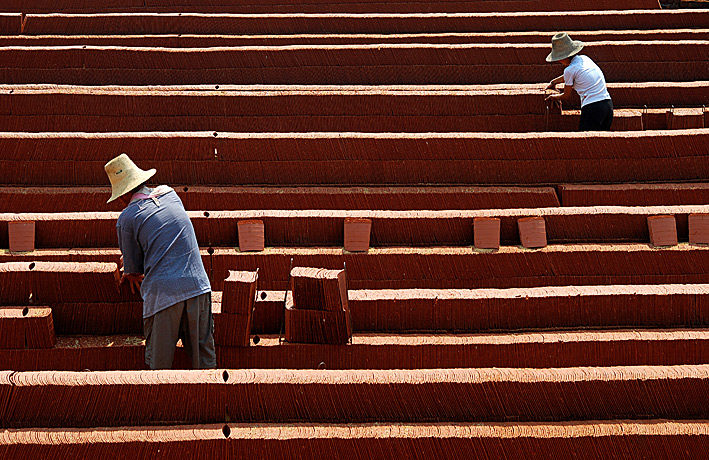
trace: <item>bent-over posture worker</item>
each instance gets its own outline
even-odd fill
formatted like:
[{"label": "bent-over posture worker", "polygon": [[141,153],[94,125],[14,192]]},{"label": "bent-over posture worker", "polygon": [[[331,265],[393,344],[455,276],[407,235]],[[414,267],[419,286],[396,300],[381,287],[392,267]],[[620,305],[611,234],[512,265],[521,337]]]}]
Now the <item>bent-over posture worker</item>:
[{"label": "bent-over posture worker", "polygon": [[211,286],[203,265],[193,227],[180,199],[172,188],[163,185],[153,189],[146,187],[147,181],[156,173],[155,169],[145,171],[137,167],[125,153],[106,163],[105,169],[112,186],[112,195],[108,202],[118,200],[124,208],[118,219],[117,226],[118,239],[123,261],[124,272],[120,283],[129,283],[131,290],[139,289],[143,300],[143,320],[146,343],[145,362],[152,369],[171,369],[178,338],[182,339],[183,346],[190,357],[193,368],[216,368],[216,358],[213,337],[213,321],[211,305]]},{"label": "bent-over posture worker", "polygon": [[564,93],[550,95],[545,100],[568,101],[572,98],[572,88],[578,93],[581,99],[581,115],[579,127],[579,131],[609,131],[613,120],[613,105],[610,95],[607,90],[605,78],[600,68],[587,56],[578,54],[584,46],[582,42],[573,40],[565,33],[558,33],[552,39],[552,52],[546,57],[546,62],[560,62],[565,66],[564,73],[550,82],[546,89],[555,89],[557,84],[564,83]]}]

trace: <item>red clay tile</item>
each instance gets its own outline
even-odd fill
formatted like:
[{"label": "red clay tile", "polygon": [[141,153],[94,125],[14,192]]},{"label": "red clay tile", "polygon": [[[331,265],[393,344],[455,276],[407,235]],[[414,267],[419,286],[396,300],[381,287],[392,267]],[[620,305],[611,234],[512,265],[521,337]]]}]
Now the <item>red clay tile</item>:
[{"label": "red clay tile", "polygon": [[345,270],[333,270],[305,267],[294,267],[291,271],[291,288],[294,298],[293,302],[296,309],[324,310],[329,311],[342,311],[348,309],[347,285],[346,274]]},{"label": "red clay tile", "polygon": [[35,221],[8,221],[9,250],[12,252],[27,252],[34,251],[35,247]]},{"label": "red clay tile", "polygon": [[697,108],[693,109],[677,109],[667,112],[667,129],[697,129],[705,127],[705,115],[702,110]]},{"label": "red clay tile", "polygon": [[675,217],[670,215],[665,215],[663,216],[649,216],[647,219],[650,237],[650,241],[653,246],[672,246],[677,245],[678,241],[677,236],[677,227]]},{"label": "red clay tile", "polygon": [[45,307],[0,307],[0,348],[25,349],[52,348],[56,341],[51,308]]},{"label": "red clay tile", "polygon": [[689,244],[709,244],[709,214],[692,214],[688,217],[689,223]]},{"label": "red clay tile", "polygon": [[228,276],[224,281],[224,284],[221,305],[221,312],[223,313],[247,315],[251,312],[253,308],[257,289],[258,273],[249,271],[229,271]]},{"label": "red clay tile", "polygon": [[252,314],[238,314],[220,313],[214,315],[214,341],[216,346],[235,347],[242,347],[249,346],[251,334],[251,326]]},{"label": "red clay tile", "polygon": [[474,235],[474,247],[478,249],[499,249],[500,241],[500,218],[491,218],[477,217],[473,219]]},{"label": "red clay tile", "polygon": [[351,319],[349,308],[346,274],[345,270],[331,270],[303,267],[296,267],[291,270],[291,288],[287,295],[286,302],[286,336],[288,341],[320,343],[346,343],[352,333]]},{"label": "red clay tile", "polygon": [[288,342],[301,343],[346,344],[352,336],[349,327],[349,312],[342,310],[338,311],[299,309],[294,308],[293,297],[289,291],[287,295],[285,314],[285,337]]},{"label": "red clay tile", "polygon": [[351,252],[367,252],[369,249],[371,229],[372,223],[371,219],[361,218],[348,218],[345,219],[344,228],[344,249]]},{"label": "red clay tile", "polygon": [[239,221],[237,225],[238,227],[238,232],[239,248],[241,252],[250,251],[263,251],[265,246],[264,225],[262,220],[247,220],[243,221]]},{"label": "red clay tile", "polygon": [[215,329],[214,336],[216,344],[228,346],[248,346],[250,341],[252,317],[257,287],[258,272],[230,271],[228,276],[224,283],[221,306],[221,313],[215,316]]},{"label": "red clay tile", "polygon": [[547,241],[545,221],[543,217],[528,217],[518,219],[518,228],[521,245],[526,248],[539,248],[547,246]]}]

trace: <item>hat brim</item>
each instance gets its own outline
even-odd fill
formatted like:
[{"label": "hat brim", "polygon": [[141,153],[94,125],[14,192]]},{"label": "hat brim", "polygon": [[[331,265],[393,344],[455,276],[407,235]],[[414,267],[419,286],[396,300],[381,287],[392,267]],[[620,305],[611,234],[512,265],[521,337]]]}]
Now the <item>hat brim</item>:
[{"label": "hat brim", "polygon": [[585,45],[582,41],[573,40],[571,49],[556,53],[553,50],[546,58],[546,62],[556,62],[576,55],[582,50]]},{"label": "hat brim", "polygon": [[141,173],[134,176],[128,180],[122,181],[121,186],[112,190],[112,195],[107,202],[108,203],[113,201],[134,189],[140,185],[148,181],[152,177],[156,174],[156,169],[152,169],[145,171],[141,171]]}]

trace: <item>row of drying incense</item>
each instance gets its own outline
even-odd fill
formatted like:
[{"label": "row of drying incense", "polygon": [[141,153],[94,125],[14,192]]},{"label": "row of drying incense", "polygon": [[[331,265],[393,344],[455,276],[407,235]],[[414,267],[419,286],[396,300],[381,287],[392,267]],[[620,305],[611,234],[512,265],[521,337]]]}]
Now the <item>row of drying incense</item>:
[{"label": "row of drying incense", "polygon": [[[371,85],[510,84],[547,82],[559,75],[559,69],[545,62],[549,45],[535,44],[397,44],[379,45],[364,45],[198,48],[150,48],[77,46],[69,47],[0,47],[0,58],[4,64],[0,72],[0,82],[8,84],[49,83],[79,85],[159,85],[210,84]],[[706,79],[708,65],[703,58],[709,45],[706,41],[648,41],[644,42],[597,42],[588,44],[584,50],[601,66],[608,82],[689,81]]]},{"label": "row of drying incense", "polygon": [[687,366],[589,367],[556,369],[521,369],[499,368],[404,370],[244,370],[89,372],[0,372],[0,418],[4,427],[42,427],[119,426],[168,423],[178,420],[182,423],[249,422],[274,423],[290,421],[355,423],[360,422],[531,421],[604,420],[644,418],[689,419],[706,417],[706,394],[709,389],[709,368],[705,365]]},{"label": "row of drying incense", "polygon": [[346,460],[360,460],[364,451],[370,459],[395,460],[412,457],[414,453],[420,458],[434,458],[442,452],[460,457],[481,458],[529,458],[530,452],[539,458],[574,458],[580,460],[594,460],[600,457],[618,459],[631,453],[638,458],[675,459],[678,451],[690,458],[701,458],[709,447],[709,433],[707,420],[669,421],[639,421],[510,423],[448,423],[424,424],[420,423],[352,424],[276,424],[265,426],[233,423],[191,426],[149,426],[132,428],[74,429],[70,428],[54,430],[32,429],[0,431],[0,455],[4,458],[52,458],[62,456],[90,460],[106,458],[107,452],[116,460],[170,459],[186,456],[196,459],[245,457],[250,458],[288,460],[322,457],[324,452],[332,458]]},{"label": "row of drying incense", "polygon": [[292,0],[264,1],[254,4],[240,0],[209,0],[205,1],[187,0],[113,0],[109,2],[85,0],[58,0],[49,5],[41,1],[31,0],[7,0],[2,6],[1,11],[30,13],[81,12],[89,13],[104,12],[131,12],[135,13],[156,12],[202,12],[206,11],[252,13],[266,12],[273,13],[302,12],[339,13],[352,12],[361,12],[368,13],[377,11],[390,12],[451,12],[470,11],[474,12],[584,10],[599,9],[603,10],[626,9],[649,9],[659,11],[660,5],[657,0],[630,0],[620,5],[615,1],[607,0],[598,1],[580,0],[571,5],[555,0],[550,1],[532,0],[493,0],[482,3],[471,1],[445,1],[429,4],[416,1],[402,1],[391,4],[385,4],[371,0],[350,0],[344,1],[318,0],[305,3]]},{"label": "row of drying incense", "polygon": [[[538,132],[573,132],[579,128],[580,110],[560,110],[556,106],[553,113],[523,114],[525,113],[492,115],[472,112],[468,115],[356,115],[346,114],[330,116],[324,115],[260,115],[252,116],[230,115],[226,116],[218,115],[143,116],[139,115],[64,115],[39,113],[28,115],[8,114],[0,115],[0,132],[126,132],[230,130],[234,132],[395,132],[419,133],[424,132],[503,132],[507,133]],[[618,109],[614,111],[613,131],[627,131],[697,129],[709,126],[709,111],[697,107],[680,109]],[[537,93],[536,102],[541,111],[545,110],[542,98]]]},{"label": "row of drying incense", "polygon": [[[348,346],[284,342],[280,336],[254,336],[249,347],[217,346],[217,363],[220,368],[260,369],[379,369],[486,368],[502,367],[535,368],[590,366],[624,366],[705,364],[709,358],[709,334],[705,330],[693,329],[633,330],[596,329],[568,331],[520,331],[466,335],[401,333],[372,334],[356,333]],[[144,357],[145,349],[142,335],[58,337],[54,348],[36,349],[0,349],[2,368],[23,371],[141,370],[145,368]],[[174,369],[187,369],[191,367],[188,356],[178,348],[173,365]]]},{"label": "row of drying incense", "polygon": [[[294,210],[300,209],[397,210],[486,209],[539,208],[560,206],[560,201],[553,187],[435,187],[295,187],[283,188],[252,186],[232,187],[172,186],[188,211],[212,211],[262,209]],[[687,184],[634,184],[621,188],[617,186],[560,186],[561,198],[567,206],[574,206],[574,200],[584,201],[585,205],[598,205],[592,201],[594,194],[612,204],[631,206],[701,204],[709,202],[709,183]],[[0,213],[91,212],[117,209],[107,208],[106,201],[111,194],[110,187],[12,187],[0,186]],[[623,198],[625,203],[614,203]]]},{"label": "row of drying incense", "polygon": [[0,169],[4,171],[4,185],[107,185],[103,164],[115,153],[126,152],[142,167],[158,169],[157,180],[167,184],[216,185],[418,185],[518,185],[533,184],[703,181],[709,176],[706,145],[709,140],[709,129],[607,133],[590,136],[583,133],[234,133],[208,132],[152,133],[0,133],[0,148],[3,152]]},{"label": "row of drying incense", "polygon": [[[709,307],[705,284],[671,285],[646,285],[552,286],[547,287],[495,289],[414,289],[348,290],[348,302],[352,320],[352,330],[359,333],[420,331],[485,332],[501,330],[625,327],[660,328],[687,327],[701,327],[709,324]],[[138,302],[114,302],[92,303],[51,303],[55,329],[59,335],[101,335],[138,334],[142,332],[142,305]],[[251,334],[280,334],[284,320],[284,291],[260,291],[252,308],[240,314],[251,314]],[[222,310],[221,292],[214,292],[213,309],[218,330],[222,322],[230,323],[232,313]],[[223,287],[228,291],[232,285],[227,280]]]},{"label": "row of drying incense", "polygon": [[[352,334],[347,298],[347,287],[343,269],[338,271],[306,268],[293,268],[290,275],[292,282],[292,296],[290,302],[285,303],[285,322],[286,338],[291,342],[322,343],[345,343]],[[111,300],[110,294],[117,286],[105,282],[109,276],[100,276],[102,283],[86,288],[77,289],[75,273],[87,273],[87,270],[107,271],[110,267],[103,267],[98,264],[38,264],[31,265],[10,263],[0,265],[0,281],[8,287],[0,291],[0,305],[51,303],[51,294],[44,290],[59,286],[80,291],[105,290],[107,295],[103,300]],[[248,346],[250,342],[252,316],[256,294],[258,272],[229,271],[229,276],[224,282],[224,290],[214,332],[215,344],[225,346]],[[48,308],[0,307],[0,348],[51,348],[55,342],[52,310]],[[105,308],[103,304],[95,301],[88,295],[80,301],[81,305],[91,310]],[[98,280],[98,276],[87,276],[82,280],[88,283]],[[59,295],[56,299],[66,300],[66,296]],[[121,296],[115,295],[113,301],[119,301]],[[334,327],[338,321],[342,327]]]},{"label": "row of drying incense", "polygon": [[[561,184],[557,186],[558,192],[552,187],[435,187],[303,187],[279,188],[252,186],[230,187],[173,186],[186,209],[192,211],[222,211],[255,209],[268,210],[328,209],[333,210],[448,210],[544,208],[557,206],[576,207],[599,206],[660,206],[701,205],[709,202],[709,183],[657,184]],[[110,187],[0,187],[0,213],[31,213],[94,212],[105,209],[106,196],[110,196]]]},{"label": "row of drying incense", "polygon": [[[505,86],[500,85],[351,87],[347,86],[285,86],[277,85],[264,87],[229,85],[210,86],[104,87],[38,85],[0,85],[0,114],[19,117],[44,115],[79,116],[128,116],[145,118],[166,116],[215,117],[303,116],[427,116],[531,115],[546,115],[546,107],[542,95],[545,84]],[[615,108],[632,108],[644,111],[645,106],[650,108],[693,107],[701,109],[702,105],[709,106],[709,81],[680,82],[609,83],[608,88],[612,95]]]},{"label": "row of drying incense", "polygon": [[[255,271],[259,268],[259,290],[286,290],[288,281],[288,274],[292,266],[318,267],[340,269],[347,264],[349,289],[436,289],[511,288],[540,286],[655,284],[685,284],[709,282],[709,247],[683,244],[659,250],[646,244],[567,244],[548,246],[538,251],[504,245],[499,251],[478,251],[470,247],[449,248],[443,247],[409,247],[371,248],[368,253],[343,252],[342,248],[270,248],[261,252],[243,252],[228,248],[206,248],[201,250],[204,264],[208,267],[212,288],[221,292],[229,271],[237,267],[242,270]],[[12,254],[0,251],[0,262],[37,261],[92,262],[116,262],[121,255],[118,249],[63,249],[59,250],[38,250],[32,253]]]},{"label": "row of drying incense", "polygon": [[[496,330],[568,328],[581,327],[696,327],[708,324],[705,284],[675,285],[660,284],[656,285],[615,285],[488,289],[423,289],[357,290],[349,291],[349,309],[352,319],[352,330],[361,332],[441,331],[472,332]],[[136,300],[129,302],[109,293],[101,303],[79,295],[71,302],[43,294],[43,305],[51,306],[54,326],[60,335],[133,334],[142,332],[141,304]],[[260,291],[258,298],[235,294],[232,280],[228,278],[223,283],[227,298],[226,303],[216,298],[214,306],[216,324],[232,329],[231,322],[245,320],[253,333],[279,334],[284,323],[284,291]],[[9,322],[52,322],[46,311],[35,302],[8,291],[0,299],[1,305],[21,305],[2,310]],[[248,345],[248,332],[242,340],[226,332],[220,345]],[[300,301],[307,308],[323,309],[312,306],[317,297]],[[47,273],[38,273],[33,277],[41,283],[51,276]],[[25,336],[10,340],[21,348],[25,346]],[[13,277],[2,275],[4,283]],[[296,295],[302,289],[296,286]],[[293,306],[292,296],[288,305]]]},{"label": "row of drying incense", "polygon": [[371,14],[302,14],[303,4],[300,4],[301,14],[187,14],[27,14],[23,30],[19,15],[5,15],[2,31],[4,34],[105,35],[131,34],[135,35],[156,34],[222,34],[226,35],[283,34],[364,34],[379,33],[384,34],[466,32],[503,32],[536,31],[552,34],[558,31],[560,20],[566,30],[627,30],[709,28],[709,14],[705,10],[607,11],[568,11],[565,7],[563,12],[474,13],[457,12],[452,14],[392,14],[371,12]]},{"label": "row of drying incense", "polygon": [[[340,33],[234,35],[212,34],[118,35],[0,35],[0,46],[70,46],[75,45],[141,47],[194,48],[248,46],[321,45],[420,43],[440,44],[491,43],[548,43],[551,33],[533,32],[449,32],[344,34]],[[686,40],[709,40],[709,29],[704,28],[692,29],[668,29],[660,28],[645,30],[599,30],[569,31],[571,36],[584,42],[603,41],[658,40],[663,41]]]},{"label": "row of drying incense", "polygon": [[[239,247],[241,251],[262,251],[266,247],[322,247],[343,246],[348,251],[367,251],[370,246],[473,246],[479,249],[498,249],[501,244],[537,248],[553,243],[624,242],[649,242],[655,246],[672,246],[683,240],[693,244],[709,244],[709,206],[623,207],[566,207],[484,210],[392,211],[298,210],[188,211],[201,246]],[[0,247],[16,252],[31,251],[37,248],[111,248],[117,245],[115,229],[116,212],[91,213],[21,214],[0,214]]]}]

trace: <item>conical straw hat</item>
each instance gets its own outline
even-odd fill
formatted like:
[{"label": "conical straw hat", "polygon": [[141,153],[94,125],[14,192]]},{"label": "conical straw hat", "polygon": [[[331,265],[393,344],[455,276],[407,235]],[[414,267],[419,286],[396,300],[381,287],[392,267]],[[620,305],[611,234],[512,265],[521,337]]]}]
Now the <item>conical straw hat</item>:
[{"label": "conical straw hat", "polygon": [[552,51],[546,58],[546,62],[553,62],[574,56],[584,47],[584,43],[580,41],[572,40],[566,32],[562,32],[555,35],[552,39]]},{"label": "conical straw hat", "polygon": [[147,181],[156,173],[155,168],[145,171],[137,167],[127,155],[124,153],[105,164],[105,169],[112,186],[112,197],[106,202],[109,203],[139,186]]}]

